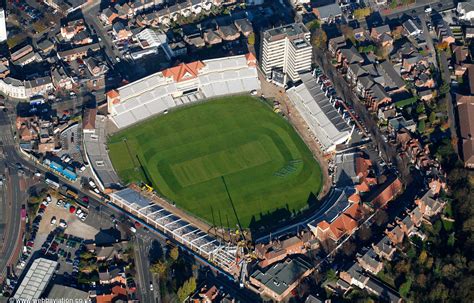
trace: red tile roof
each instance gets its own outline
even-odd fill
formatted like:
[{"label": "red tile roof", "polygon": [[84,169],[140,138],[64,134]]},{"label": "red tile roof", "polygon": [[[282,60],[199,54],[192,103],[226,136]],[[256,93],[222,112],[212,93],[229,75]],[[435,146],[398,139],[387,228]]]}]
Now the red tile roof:
[{"label": "red tile roof", "polygon": [[90,130],[94,130],[95,128],[95,122],[97,113],[97,109],[95,108],[91,108],[93,109],[87,109],[84,111],[83,124],[83,129]]},{"label": "red tile roof", "polygon": [[246,57],[248,66],[256,66],[257,64],[256,58],[254,54],[250,52],[244,56]]},{"label": "red tile roof", "polygon": [[199,70],[205,66],[203,62],[201,61],[196,61],[186,64],[187,63],[182,63],[174,67],[169,68],[162,71],[163,75],[166,77],[171,77],[177,82],[191,78],[194,78],[198,76]]},{"label": "red tile roof", "polygon": [[353,194],[348,198],[349,202],[353,203],[357,203],[361,202],[361,198],[359,194],[355,193]]},{"label": "red tile roof", "polygon": [[379,194],[369,201],[373,208],[379,208],[385,206],[389,201],[393,199],[396,194],[400,192],[402,188],[402,184],[400,180],[396,177],[392,182],[383,189]]},{"label": "red tile roof", "polygon": [[119,96],[119,94],[117,90],[111,90],[106,93],[107,97],[112,98],[120,97]]}]

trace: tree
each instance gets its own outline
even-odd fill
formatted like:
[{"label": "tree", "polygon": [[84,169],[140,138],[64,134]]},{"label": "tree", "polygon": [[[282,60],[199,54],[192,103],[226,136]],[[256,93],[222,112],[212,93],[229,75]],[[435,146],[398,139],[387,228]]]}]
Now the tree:
[{"label": "tree", "polygon": [[422,265],[426,262],[427,258],[427,253],[424,249],[423,252],[422,250],[418,258],[418,262],[421,266]]},{"label": "tree", "polygon": [[368,226],[364,225],[362,225],[358,233],[359,237],[362,241],[366,241],[370,239],[372,237],[372,233],[370,228]]},{"label": "tree", "polygon": [[377,47],[375,45],[371,44],[370,45],[362,46],[360,46],[358,50],[360,51],[358,52],[365,53],[374,53],[377,49]]},{"label": "tree", "polygon": [[358,20],[360,20],[370,15],[371,13],[371,8],[369,7],[364,7],[366,8],[361,8],[354,10],[354,18]]},{"label": "tree", "polygon": [[354,31],[352,27],[346,24],[341,24],[339,29],[340,31],[346,39],[349,39],[354,45],[356,41],[355,38]]},{"label": "tree", "polygon": [[379,210],[376,214],[374,218],[376,224],[379,226],[385,225],[388,221],[388,216],[387,212],[383,210]]},{"label": "tree", "polygon": [[398,1],[394,0],[392,0],[390,3],[389,7],[392,9],[395,9],[398,5]]},{"label": "tree", "polygon": [[416,279],[417,286],[418,285],[422,287],[425,287],[427,280],[427,278],[425,274],[419,274]]},{"label": "tree", "polygon": [[434,111],[430,113],[429,118],[430,123],[433,124],[436,120],[436,114]]},{"label": "tree", "polygon": [[350,240],[348,240],[342,245],[342,249],[343,253],[347,256],[350,256],[354,254],[357,248],[355,244]]},{"label": "tree", "polygon": [[184,302],[189,295],[193,293],[196,289],[196,280],[193,276],[186,281],[184,283],[178,290],[177,293],[179,301],[180,302]]},{"label": "tree", "polygon": [[176,261],[179,257],[179,253],[178,246],[177,248],[176,246],[171,249],[169,254],[171,259],[174,261]]},{"label": "tree", "polygon": [[159,274],[161,276],[165,274],[168,268],[167,264],[161,260],[160,260],[156,262],[151,266],[150,271],[155,274]]},{"label": "tree", "polygon": [[312,38],[312,42],[313,46],[314,46],[321,49],[326,49],[327,45],[327,35],[325,31],[319,28],[320,29],[316,29],[314,33]]},{"label": "tree", "polygon": [[312,21],[308,24],[307,28],[312,32],[315,30],[320,28],[320,24],[319,20],[316,19]]},{"label": "tree", "polygon": [[249,34],[248,39],[248,44],[251,45],[255,45],[255,33],[253,32]]},{"label": "tree", "polygon": [[412,281],[410,278],[402,284],[401,285],[399,289],[400,294],[402,297],[406,297],[409,292],[411,288],[412,282]]},{"label": "tree", "polygon": [[446,51],[449,45],[447,42],[441,42],[437,44],[437,47],[438,51]]},{"label": "tree", "polygon": [[425,130],[425,121],[423,120],[421,120],[418,122],[417,129],[419,133],[423,133]]},{"label": "tree", "polygon": [[334,282],[338,280],[338,278],[337,274],[335,270],[331,268],[327,271],[326,276],[327,280],[331,282]]},{"label": "tree", "polygon": [[421,114],[425,112],[425,107],[423,103],[419,103],[416,108],[416,112],[417,114]]}]

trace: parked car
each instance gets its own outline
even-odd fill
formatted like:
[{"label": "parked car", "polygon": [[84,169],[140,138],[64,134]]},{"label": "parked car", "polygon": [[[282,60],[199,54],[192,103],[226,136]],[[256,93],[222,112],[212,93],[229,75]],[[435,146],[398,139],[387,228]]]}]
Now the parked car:
[{"label": "parked car", "polygon": [[52,224],[50,225],[52,225],[56,224],[57,220],[55,216],[53,216],[50,223]]},{"label": "parked car", "polygon": [[59,225],[60,227],[64,228],[64,229],[68,227],[67,222],[65,220],[61,219]]}]

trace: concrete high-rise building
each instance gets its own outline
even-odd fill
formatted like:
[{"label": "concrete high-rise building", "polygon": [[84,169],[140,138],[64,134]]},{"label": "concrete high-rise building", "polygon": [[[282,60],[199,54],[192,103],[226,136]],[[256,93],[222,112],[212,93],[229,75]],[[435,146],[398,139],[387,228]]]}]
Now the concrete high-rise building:
[{"label": "concrete high-rise building", "polygon": [[0,42],[3,42],[7,40],[6,22],[6,17],[5,10],[2,8],[0,8]]},{"label": "concrete high-rise building", "polygon": [[290,80],[294,82],[300,80],[298,73],[303,71],[307,71],[311,69],[312,50],[312,46],[310,42],[310,32],[301,22],[291,24],[267,30],[263,32],[261,46],[261,68],[267,78],[283,85]]}]

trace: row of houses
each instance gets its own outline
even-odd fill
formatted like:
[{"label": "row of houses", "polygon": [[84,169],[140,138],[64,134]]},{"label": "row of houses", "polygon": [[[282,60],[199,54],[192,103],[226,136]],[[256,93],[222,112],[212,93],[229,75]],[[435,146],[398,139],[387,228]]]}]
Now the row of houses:
[{"label": "row of houses", "polygon": [[213,7],[219,7],[242,3],[249,5],[259,5],[263,4],[263,0],[248,0],[244,1],[230,0],[189,0],[178,2],[172,5],[168,5],[164,0],[156,0],[154,1],[136,1],[126,2],[122,4],[116,4],[101,11],[98,17],[105,25],[111,25],[117,17],[124,20],[137,17],[137,20],[141,19],[154,24],[168,25],[172,22],[177,20],[182,17],[186,18],[194,15],[198,15],[205,12],[208,15]]},{"label": "row of houses", "polygon": [[470,168],[474,168],[474,125],[472,122],[474,118],[474,66],[471,53],[468,46],[460,43],[450,45],[452,54],[450,65],[453,78],[462,83],[454,96],[458,115],[458,121],[460,148],[465,167]]},{"label": "row of houses", "polygon": [[430,224],[434,217],[440,215],[446,203],[439,199],[440,191],[444,188],[446,184],[437,179],[432,179],[429,185],[429,189],[419,198],[415,200],[414,206],[391,224],[387,228],[379,241],[372,243],[370,247],[366,247],[356,254],[355,260],[339,273],[339,280],[334,283],[329,283],[327,286],[330,290],[346,292],[352,287],[356,287],[362,289],[384,301],[394,303],[403,301],[399,293],[375,276],[383,269],[384,261],[392,261],[398,248],[403,241],[405,237],[409,238],[414,236],[418,236],[423,240],[426,236],[418,229],[423,221]]},{"label": "row of houses", "polygon": [[[408,41],[387,59],[378,59],[372,52],[362,53],[347,41],[347,37],[341,36],[329,39],[328,50],[337,62],[337,66],[345,75],[348,82],[353,88],[354,92],[366,101],[369,108],[376,112],[380,106],[392,103],[393,95],[409,91],[406,83],[412,83],[416,93],[422,99],[428,101],[433,97],[433,90],[436,84],[430,69],[430,65],[426,54],[422,55],[419,50],[419,45],[415,48],[416,42]],[[375,27],[368,31],[362,28],[354,29],[354,37],[359,45],[367,44],[373,45],[377,48],[392,50],[394,41],[394,32],[401,31],[409,35],[419,36],[420,32],[412,20],[408,20],[401,26],[393,30],[387,25]]]},{"label": "row of houses", "polygon": [[10,77],[0,78],[0,91],[5,95],[17,99],[28,99],[35,96],[45,94],[52,91],[54,87],[52,80],[50,76],[46,76],[37,78],[33,80],[20,80]]},{"label": "row of houses", "polygon": [[[302,231],[293,237],[272,240],[268,243],[258,243],[255,248],[255,256],[258,261],[256,270],[251,274],[249,287],[259,293],[275,300],[280,301],[287,297],[304,277],[310,274],[314,267],[308,266],[303,256],[309,251],[328,246],[334,247],[355,232],[363,220],[377,209],[385,207],[387,203],[398,195],[402,188],[402,184],[398,178],[389,178],[380,184],[374,174],[371,161],[361,152],[343,154],[345,163],[341,166],[344,171],[338,173],[339,177],[343,175],[349,177],[354,184],[341,189],[336,189],[329,202],[331,206],[322,216],[315,221],[308,224],[308,229]],[[373,263],[369,259],[380,251],[386,252],[384,245],[378,244],[360,256],[361,262]],[[393,251],[386,254],[391,255]]]}]

